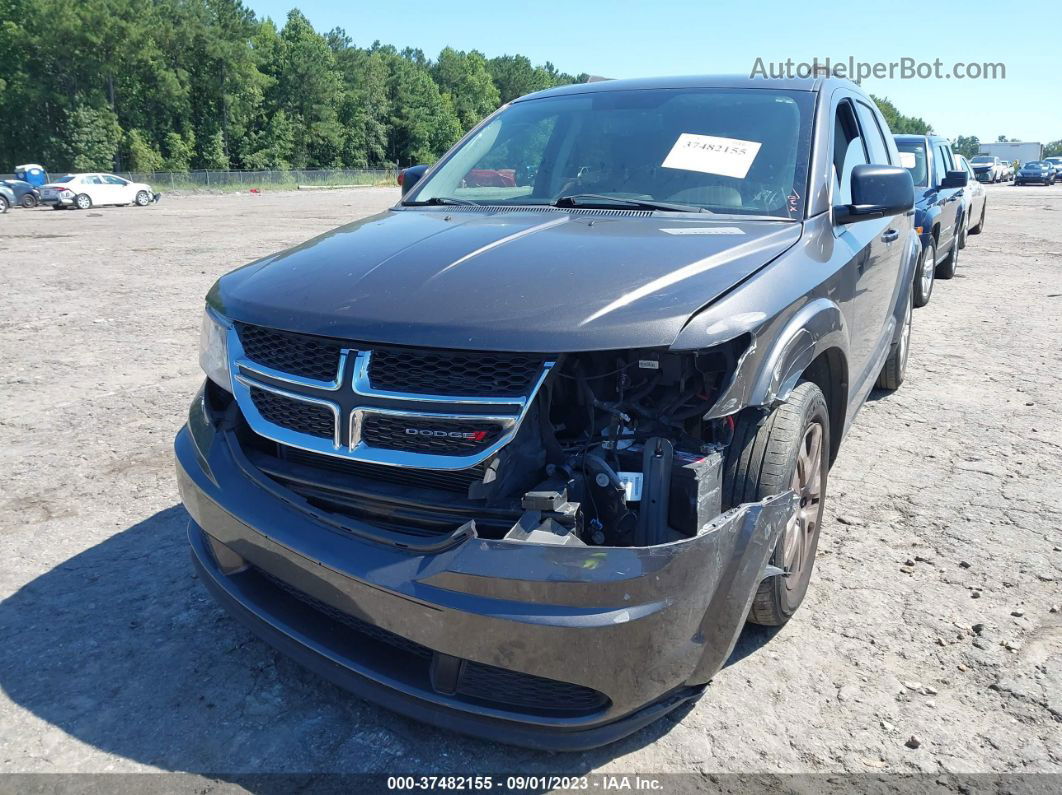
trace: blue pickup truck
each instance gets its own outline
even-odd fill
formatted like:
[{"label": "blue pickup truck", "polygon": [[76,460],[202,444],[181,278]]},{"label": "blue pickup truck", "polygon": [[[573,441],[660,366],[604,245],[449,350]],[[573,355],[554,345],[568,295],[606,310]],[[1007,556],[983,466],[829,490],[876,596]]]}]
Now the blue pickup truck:
[{"label": "blue pickup truck", "polygon": [[970,178],[965,170],[955,170],[954,154],[950,143],[946,138],[930,135],[894,135],[903,166],[910,172],[915,186],[915,223],[922,245],[922,255],[915,275],[913,299],[915,308],[929,303],[935,278],[950,279],[955,274],[961,241],[965,238],[968,221],[963,210],[963,192]]}]

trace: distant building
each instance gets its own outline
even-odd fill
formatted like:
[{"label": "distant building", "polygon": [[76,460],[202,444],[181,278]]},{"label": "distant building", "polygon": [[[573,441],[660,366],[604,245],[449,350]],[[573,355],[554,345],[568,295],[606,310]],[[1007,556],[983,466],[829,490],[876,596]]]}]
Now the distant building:
[{"label": "distant building", "polygon": [[994,143],[982,143],[979,148],[980,154],[995,156],[1004,161],[1010,162],[1017,161],[1021,164],[1028,162],[1043,159],[1043,144],[1036,142],[996,142]]}]

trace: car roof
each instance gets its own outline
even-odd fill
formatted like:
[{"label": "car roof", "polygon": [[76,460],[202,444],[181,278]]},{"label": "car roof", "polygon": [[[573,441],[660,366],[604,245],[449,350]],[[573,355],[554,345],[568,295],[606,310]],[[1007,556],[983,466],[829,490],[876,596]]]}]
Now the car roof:
[{"label": "car roof", "polygon": [[514,100],[516,102],[547,97],[629,90],[700,88],[768,89],[796,91],[819,92],[843,86],[859,93],[865,93],[856,84],[848,80],[832,77],[787,78],[773,79],[743,75],[687,75],[679,76],[607,80],[565,85],[529,94]]}]

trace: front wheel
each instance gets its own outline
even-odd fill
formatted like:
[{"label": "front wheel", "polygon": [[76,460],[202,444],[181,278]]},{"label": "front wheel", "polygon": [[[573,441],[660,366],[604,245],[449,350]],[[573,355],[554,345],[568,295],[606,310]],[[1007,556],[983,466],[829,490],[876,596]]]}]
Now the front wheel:
[{"label": "front wheel", "polygon": [[150,203],[151,199],[147,191],[143,190],[137,192],[135,199],[136,206],[142,207],[146,206]]},{"label": "front wheel", "polygon": [[77,209],[84,210],[90,209],[92,206],[92,199],[86,194],[82,193],[77,195],[75,198],[74,205]]},{"label": "front wheel", "polygon": [[6,213],[9,207],[9,202],[7,198],[3,196],[0,196],[0,214]]},{"label": "front wheel", "polygon": [[769,577],[760,583],[748,616],[749,622],[770,626],[780,626],[792,617],[805,596],[812,573],[823,512],[830,451],[830,426],[825,398],[817,385],[804,381],[794,389],[785,402],[765,417],[746,415],[737,423],[724,474],[723,495],[727,508],[791,490],[799,497],[799,506],[787,524],[771,556],[770,563],[785,573]]},{"label": "front wheel", "polygon": [[927,305],[932,293],[935,273],[936,241],[934,240],[925,246],[915,277],[913,305],[917,308]]},{"label": "front wheel", "polygon": [[986,201],[982,206],[982,211],[977,225],[969,230],[969,234],[980,234],[983,230],[985,219],[987,205]]},{"label": "front wheel", "polygon": [[38,203],[37,199],[30,193],[26,193],[21,199],[20,204],[23,208],[29,209],[35,207]]}]

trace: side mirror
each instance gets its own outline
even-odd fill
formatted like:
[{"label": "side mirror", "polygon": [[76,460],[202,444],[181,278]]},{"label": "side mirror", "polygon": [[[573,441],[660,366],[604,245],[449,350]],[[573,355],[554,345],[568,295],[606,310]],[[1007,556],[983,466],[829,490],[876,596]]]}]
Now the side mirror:
[{"label": "side mirror", "polygon": [[902,167],[879,165],[859,165],[854,168],[851,179],[852,204],[835,206],[833,212],[835,224],[845,224],[897,215],[912,209],[914,205],[914,185],[909,171]]},{"label": "side mirror", "polygon": [[941,183],[941,189],[964,188],[968,185],[968,174],[963,170],[959,171],[948,171]]},{"label": "side mirror", "polygon": [[399,172],[397,176],[397,181],[401,188],[401,193],[403,197],[412,189],[421,178],[429,167],[426,165],[416,165],[407,168]]}]

